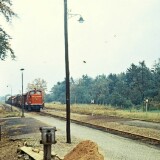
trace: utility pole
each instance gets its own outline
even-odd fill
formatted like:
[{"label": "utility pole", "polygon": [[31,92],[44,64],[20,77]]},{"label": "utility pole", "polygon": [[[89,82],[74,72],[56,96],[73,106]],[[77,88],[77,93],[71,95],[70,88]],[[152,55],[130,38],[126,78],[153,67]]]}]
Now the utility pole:
[{"label": "utility pole", "polygon": [[83,23],[84,21],[84,20],[80,14],[68,14],[67,1],[68,0],[64,0],[64,30],[65,46],[65,63],[66,79],[66,133],[67,143],[71,143],[71,139],[70,126],[70,80],[69,63],[69,59],[68,42],[68,19],[70,15],[70,18],[76,16],[80,16],[79,21],[78,19],[79,23]]},{"label": "utility pole", "polygon": [[69,79],[70,75],[69,70],[69,63],[68,48],[68,20],[67,5],[67,0],[64,0],[64,30],[65,46],[65,62],[66,78],[66,133],[67,143],[71,143],[70,125],[70,84]]}]

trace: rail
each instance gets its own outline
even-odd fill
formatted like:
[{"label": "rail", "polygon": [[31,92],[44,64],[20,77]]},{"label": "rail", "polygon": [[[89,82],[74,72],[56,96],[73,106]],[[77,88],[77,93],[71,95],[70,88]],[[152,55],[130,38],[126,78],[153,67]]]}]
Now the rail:
[{"label": "rail", "polygon": [[[113,134],[127,138],[129,138],[133,140],[137,140],[142,142],[145,143],[156,146],[156,147],[160,147],[160,139],[152,138],[153,137],[148,137],[141,135],[128,132],[115,129],[107,127],[105,127],[89,123],[76,120],[75,120],[71,118],[71,122],[85,126],[99,130],[101,130],[101,131]],[[38,114],[46,116],[44,115],[46,115],[57,118],[62,120],[66,120],[66,118],[61,116],[50,114],[52,113],[41,112],[39,113]]]}]

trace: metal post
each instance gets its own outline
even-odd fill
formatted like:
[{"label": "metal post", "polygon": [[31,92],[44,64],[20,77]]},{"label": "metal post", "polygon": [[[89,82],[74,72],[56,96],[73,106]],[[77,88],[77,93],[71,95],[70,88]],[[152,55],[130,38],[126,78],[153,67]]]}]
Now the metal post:
[{"label": "metal post", "polygon": [[68,23],[67,8],[67,0],[64,0],[64,30],[65,46],[65,62],[66,78],[66,133],[67,143],[71,143],[70,127],[70,85],[69,78],[70,77],[69,73],[70,75],[69,70],[69,63],[68,48]]},{"label": "metal post", "polygon": [[145,109],[146,107],[146,114],[148,111],[148,99],[145,100],[146,104]]},{"label": "metal post", "polygon": [[1,141],[2,129],[0,124],[0,141]]},{"label": "metal post", "polygon": [[[7,85],[7,87],[10,87],[11,91],[11,105],[10,103],[11,107],[11,111],[13,111],[12,108],[12,86]],[[5,96],[5,100],[6,102],[6,98]]]},{"label": "metal post", "polygon": [[148,110],[148,103],[146,103],[146,113]]},{"label": "metal post", "polygon": [[51,160],[51,145],[56,143],[55,137],[56,127],[40,127],[41,134],[41,138],[42,138],[40,142],[42,144],[43,144],[44,155],[43,156],[43,160]]},{"label": "metal post", "polygon": [[25,69],[21,68],[23,69],[19,69],[22,71],[22,116],[20,117],[25,117],[24,114],[24,103],[23,90],[23,70]]},{"label": "metal post", "polygon": [[11,89],[11,111],[13,111],[12,108],[12,86]]},{"label": "metal post", "polygon": [[43,149],[44,151],[43,160],[51,160],[51,145],[44,145]]}]

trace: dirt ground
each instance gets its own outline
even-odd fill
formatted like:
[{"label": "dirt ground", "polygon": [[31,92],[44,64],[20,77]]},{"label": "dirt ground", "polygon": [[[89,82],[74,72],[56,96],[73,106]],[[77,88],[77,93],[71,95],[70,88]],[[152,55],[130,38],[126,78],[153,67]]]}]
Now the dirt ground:
[{"label": "dirt ground", "polygon": [[[1,131],[2,131],[0,143],[0,160],[17,160],[30,159],[24,153],[23,155],[18,152],[20,147],[26,145],[31,147],[42,151],[43,150],[43,146],[44,145],[40,144],[41,134],[39,128],[47,125],[38,121],[33,118],[10,117],[6,118],[0,118]],[[52,148],[52,149],[57,155],[57,160],[89,160],[104,160],[104,156],[99,153],[97,144],[91,141],[84,141],[77,139],[73,137],[73,141],[71,145],[66,143],[64,135],[56,135],[56,138],[57,142]],[[6,114],[8,117],[8,112],[10,112],[10,110],[0,106],[0,117],[5,117]],[[12,116],[14,115],[12,112]],[[17,112],[15,115],[17,116]]]},{"label": "dirt ground", "polygon": [[23,144],[23,142],[19,140],[20,141],[11,141],[7,138],[4,138],[4,136],[0,142],[0,160],[16,160],[17,158],[17,150],[18,146]]},{"label": "dirt ground", "polygon": [[[44,125],[38,121],[32,118],[8,118],[6,119],[0,120],[0,124],[3,126],[2,130],[3,130],[1,139],[0,144],[0,160],[15,160],[20,159],[22,160],[26,158],[17,152],[18,148],[24,146],[27,142],[27,145],[39,150],[43,150],[42,145],[39,143],[40,141],[39,127]],[[64,160],[104,160],[104,157],[98,151],[98,147],[96,143],[89,141],[84,141],[80,142],[80,140],[74,139],[73,140],[72,144],[69,144],[65,143],[65,139],[64,136],[57,135],[57,144],[54,145],[54,151],[58,156],[62,160],[65,152],[65,156]]]},{"label": "dirt ground", "polygon": [[64,160],[104,160],[104,157],[99,153],[97,144],[89,140],[85,141],[83,141],[78,144],[71,152],[64,157]]},{"label": "dirt ground", "polygon": [[[38,121],[33,118],[21,118],[17,110],[11,111],[9,107],[5,107],[0,105],[0,124],[2,127],[2,132],[0,144],[0,160],[11,160],[18,159],[20,160],[25,158],[18,153],[17,154],[17,149],[21,146],[23,146],[27,141],[27,145],[40,150],[43,150],[43,146],[40,144],[41,134],[38,128],[47,125]],[[103,155],[99,154],[98,147],[94,142],[81,140],[74,137],[72,139],[72,144],[66,143],[65,136],[61,134],[56,135],[57,142],[52,148],[53,150],[58,156],[61,160],[104,160]],[[129,125],[126,123],[131,121],[130,120],[121,118],[109,117],[106,120],[106,117],[100,117],[85,115],[81,115],[72,113],[71,116],[72,119],[79,120],[83,122],[87,122],[93,124],[101,124],[101,126],[119,129],[120,130],[138,134],[155,138],[160,139],[160,130],[155,128],[152,126],[148,128],[147,126],[138,126],[139,124],[137,121],[137,125]],[[65,116],[65,113],[61,112],[52,112],[58,116]],[[49,113],[52,114],[51,110]],[[36,113],[33,113],[33,117],[34,115]],[[6,116],[7,118],[3,118]]]},{"label": "dirt ground", "polygon": [[0,119],[0,123],[2,132],[0,144],[0,160],[9,160],[18,159],[17,149],[22,146],[26,141],[30,141],[32,138],[32,141],[36,141],[36,138],[33,136],[36,135],[39,131],[39,127],[43,125],[37,121],[33,120],[35,119],[26,118],[22,118],[18,117],[16,118],[10,118]]}]

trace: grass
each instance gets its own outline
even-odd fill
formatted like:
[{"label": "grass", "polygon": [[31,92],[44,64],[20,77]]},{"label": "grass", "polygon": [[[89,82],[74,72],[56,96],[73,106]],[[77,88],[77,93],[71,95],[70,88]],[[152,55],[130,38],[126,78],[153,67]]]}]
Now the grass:
[{"label": "grass", "polygon": [[[109,116],[113,116],[127,118],[137,119],[154,122],[160,122],[160,111],[158,112],[144,112],[137,110],[124,110],[116,109],[110,106],[106,106],[90,104],[74,104],[70,106],[71,110],[71,112],[85,114],[94,115]],[[46,108],[55,109],[59,110],[66,111],[66,106],[65,104],[47,103],[45,105]]]},{"label": "grass", "polygon": [[19,117],[20,115],[20,113],[14,111],[12,112],[0,112],[0,118],[11,117]]},{"label": "grass", "polygon": [[9,110],[5,110],[3,106],[1,104],[0,107],[0,118],[11,117],[16,117],[20,116],[20,112],[18,110],[14,109],[13,111]]}]

